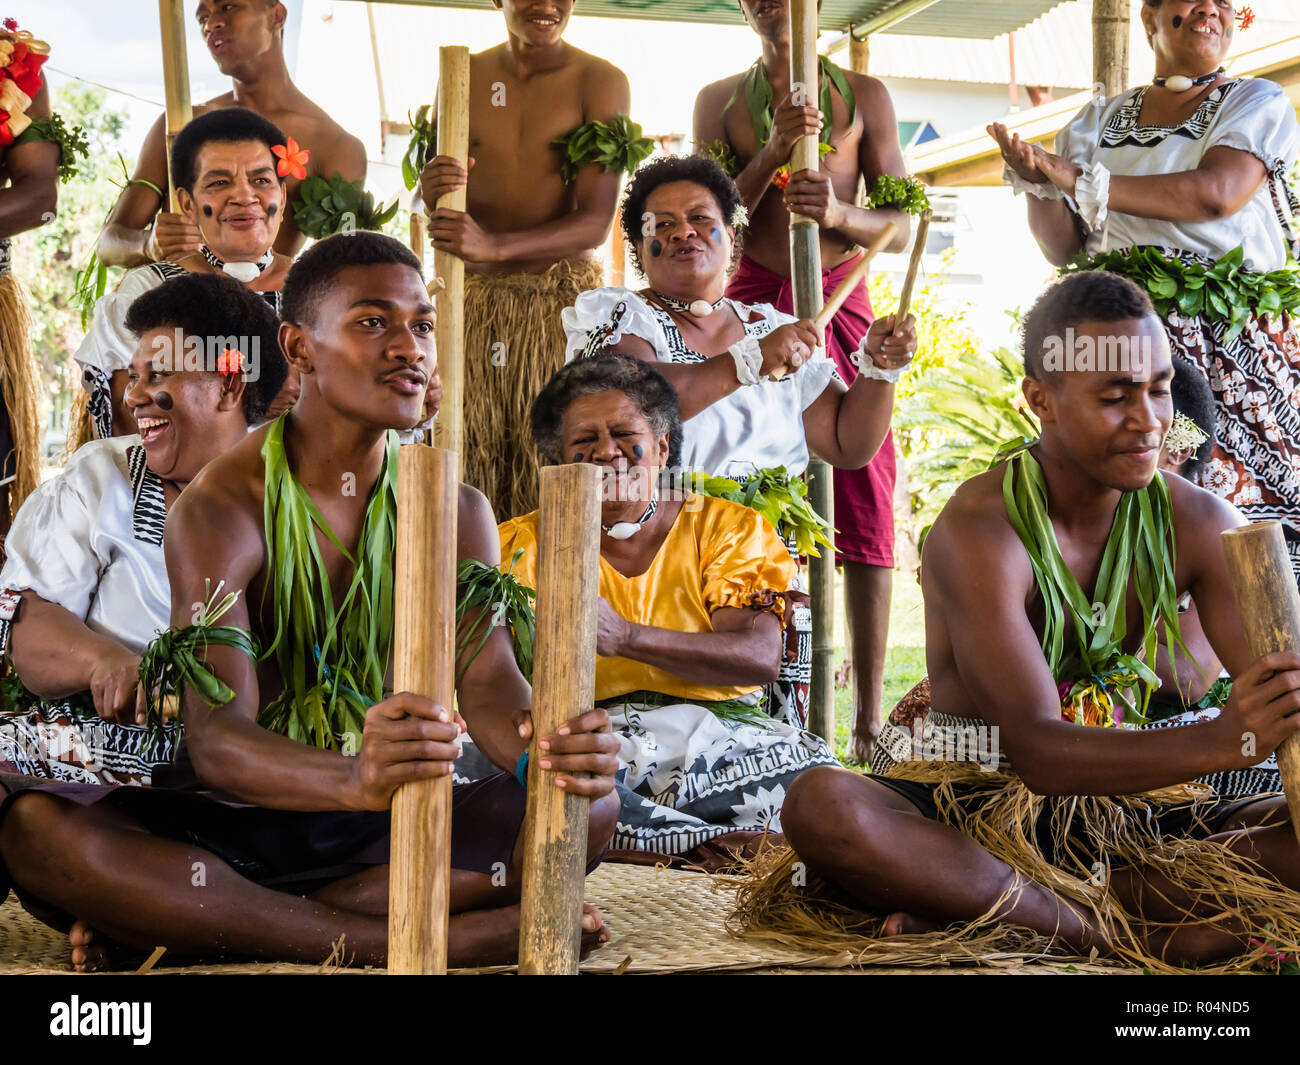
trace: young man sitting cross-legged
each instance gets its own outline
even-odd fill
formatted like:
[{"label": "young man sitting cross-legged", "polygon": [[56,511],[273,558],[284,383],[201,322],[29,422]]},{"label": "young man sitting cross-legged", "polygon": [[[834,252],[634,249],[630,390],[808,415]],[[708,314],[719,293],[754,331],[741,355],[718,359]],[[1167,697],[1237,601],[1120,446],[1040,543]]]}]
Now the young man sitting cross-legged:
[{"label": "young man sitting cross-legged", "polygon": [[[1145,293],[1114,275],[1082,272],[1050,288],[1025,320],[1025,396],[1042,425],[1039,441],[961,487],[939,516],[925,544],[923,584],[933,707],[924,726],[885,728],[871,777],[831,768],[810,769],[793,784],[782,813],[787,838],[800,859],[885,920],[875,931],[883,937],[960,925],[957,936],[1022,926],[1084,955],[1092,948],[1159,965],[1217,960],[1300,938],[1300,858],[1281,794],[1230,800],[1174,787],[1209,773],[1252,765],[1300,727],[1300,653],[1282,653],[1251,660],[1238,618],[1220,533],[1243,523],[1232,506],[1183,480],[1157,474],[1163,439],[1172,421],[1170,350]],[[1159,626],[1176,631],[1178,598],[1189,591],[1213,649],[1235,678],[1232,696],[1217,720],[1175,729],[1136,732],[1122,726],[1138,721]],[[1084,368],[1081,343],[1097,353],[1131,352],[1129,367]]]},{"label": "young man sitting cross-legged", "polygon": [[[234,699],[214,707],[187,686],[182,704],[188,754],[198,782],[216,794],[100,788],[96,798],[67,785],[16,791],[0,811],[0,855],[23,902],[74,919],[74,962],[93,966],[104,939],[142,950],[163,944],[175,954],[319,962],[341,936],[356,963],[385,963],[389,808],[398,785],[451,773],[461,724],[447,710],[411,693],[390,694],[397,444],[394,432],[420,422],[434,360],[433,315],[417,260],[401,243],[376,233],[330,237],[303,254],[286,281],[280,343],[303,383],[295,409],[243,439],[194,480],[169,515],[165,547],[172,594],[173,638],[180,643],[212,623],[249,631],[264,651],[258,661],[237,646],[190,641],[199,664],[231,686]],[[516,952],[524,790],[514,776],[530,734],[530,689],[516,666],[507,629],[497,626],[472,662],[461,656],[458,707],[478,745],[505,772],[455,789],[449,958],[452,966],[508,961]],[[595,709],[540,742],[547,753],[534,767],[570,793],[592,796],[589,857],[595,859],[612,835],[619,803],[612,793],[618,748],[604,711]],[[495,518],[479,492],[460,486],[458,556],[495,567],[500,553]],[[599,913],[589,907],[581,920],[588,949],[607,937]],[[238,598],[218,620],[200,610],[229,592]]]}]

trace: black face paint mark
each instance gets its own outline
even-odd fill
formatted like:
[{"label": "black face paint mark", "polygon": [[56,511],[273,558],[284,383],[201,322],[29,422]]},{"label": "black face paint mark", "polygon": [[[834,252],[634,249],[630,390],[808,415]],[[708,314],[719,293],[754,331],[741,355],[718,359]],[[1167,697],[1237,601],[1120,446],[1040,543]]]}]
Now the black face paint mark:
[{"label": "black face paint mark", "polygon": [[267,209],[268,218],[273,218],[278,212],[278,205],[274,204],[270,204]]},{"label": "black face paint mark", "polygon": [[582,452],[576,452],[573,456],[572,461],[575,463],[579,463],[583,461],[583,456]]},{"label": "black face paint mark", "polygon": [[639,460],[643,457],[644,451],[643,447],[639,444],[632,447],[634,459]]},{"label": "black face paint mark", "polygon": [[157,406],[164,411],[168,411],[172,409],[174,405],[173,399],[169,393],[165,391],[160,391],[154,396],[154,401]]},{"label": "black face paint mark", "polygon": [[715,226],[711,231],[712,241],[716,244],[721,244],[722,240],[722,231]]},{"label": "black face paint mark", "polygon": [[660,240],[654,239],[651,243],[650,248],[652,255],[657,258],[661,256],[663,251],[663,246]]},{"label": "black face paint mark", "polygon": [[205,203],[202,208],[204,216],[209,218],[213,217],[214,212],[212,206]]},{"label": "black face paint mark", "polygon": [[1175,15],[1172,21],[1173,28],[1177,29],[1180,28],[1183,23],[1183,19],[1182,16]]}]

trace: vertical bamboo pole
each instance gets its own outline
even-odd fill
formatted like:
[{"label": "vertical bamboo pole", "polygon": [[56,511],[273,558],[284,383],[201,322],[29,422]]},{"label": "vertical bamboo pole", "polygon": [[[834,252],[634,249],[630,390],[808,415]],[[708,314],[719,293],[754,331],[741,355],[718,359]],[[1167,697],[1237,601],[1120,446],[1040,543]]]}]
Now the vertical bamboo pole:
[{"label": "vertical bamboo pole", "polygon": [[1095,85],[1104,89],[1106,96],[1114,96],[1124,91],[1128,86],[1131,8],[1130,0],[1093,0],[1093,68]]},{"label": "vertical bamboo pole", "polygon": [[[1280,523],[1269,521],[1250,525],[1224,532],[1222,538],[1229,569],[1232,576],[1239,614],[1250,652],[1255,657],[1282,651],[1300,651],[1300,599]],[[1288,803],[1294,833],[1300,842],[1300,735],[1292,734],[1277,748],[1276,755],[1283,787]]]},{"label": "vertical bamboo pole", "polygon": [[174,213],[179,211],[175,182],[171,174],[171,150],[176,135],[191,120],[192,112],[189,84],[184,15],[182,0],[159,0],[159,14],[163,60],[167,134],[166,139],[170,195],[168,208]]},{"label": "vertical bamboo pole", "polygon": [[850,34],[850,43],[849,52],[851,69],[856,73],[864,75],[869,74],[870,49],[870,35],[866,36],[860,39]]},{"label": "vertical bamboo pole", "polygon": [[[435,428],[436,445],[461,454],[463,447],[464,337],[464,261],[453,254],[435,250],[434,261],[435,276],[442,284],[435,297],[437,314],[436,343],[444,398]],[[443,46],[440,50],[436,154],[455,158],[463,165],[468,166],[469,120],[469,49],[463,46]],[[466,211],[467,190],[462,188],[439,198],[433,207]]]},{"label": "vertical bamboo pole", "polygon": [[[534,737],[530,752],[531,767],[544,755],[537,746],[537,737],[555,733],[564,722],[594,705],[597,611],[599,588],[600,471],[595,465],[577,463],[543,468],[540,474],[535,666],[532,705]],[[552,776],[533,767],[529,775],[524,840],[519,966],[521,974],[576,974],[579,956],[589,800],[557,789]]]},{"label": "vertical bamboo pole", "polygon": [[[394,688],[425,696],[452,712],[454,704],[455,670],[454,653],[458,480],[456,455],[440,449],[411,445],[399,450],[394,633]],[[392,806],[388,933],[388,971],[403,974],[440,974],[446,972],[450,892],[451,776],[403,784],[395,793]]]},{"label": "vertical bamboo pole", "polygon": [[[813,621],[813,671],[808,724],[810,730],[833,742],[834,733],[834,650],[835,562],[833,553],[824,549],[820,558],[810,559],[810,587]],[[815,319],[823,303],[819,226],[813,218],[792,214],[790,223],[791,271],[795,315],[799,318]],[[819,98],[819,62],[817,52],[817,0],[791,0],[791,90],[814,105]],[[807,472],[811,505],[834,526],[831,467],[819,460],[811,461]],[[812,134],[799,140],[791,155],[791,173],[820,169],[819,138]]]}]

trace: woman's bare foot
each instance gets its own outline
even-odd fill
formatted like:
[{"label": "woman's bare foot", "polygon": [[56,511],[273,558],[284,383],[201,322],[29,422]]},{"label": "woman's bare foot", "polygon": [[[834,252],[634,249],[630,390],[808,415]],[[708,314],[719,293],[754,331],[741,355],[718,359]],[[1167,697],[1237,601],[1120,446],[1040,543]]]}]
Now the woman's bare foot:
[{"label": "woman's bare foot", "polygon": [[604,945],[612,937],[604,922],[603,915],[595,906],[584,903],[581,925],[582,933],[580,952],[580,958],[584,959],[594,950]]},{"label": "woman's bare foot", "polygon": [[69,932],[69,939],[72,949],[72,963],[75,971],[88,973],[105,970],[113,967],[118,960],[116,946],[104,937],[100,937],[85,921],[76,920]]},{"label": "woman's bare foot", "polygon": [[918,934],[936,930],[941,927],[940,923],[922,919],[903,912],[895,912],[886,918],[881,929],[880,938],[909,934]]}]

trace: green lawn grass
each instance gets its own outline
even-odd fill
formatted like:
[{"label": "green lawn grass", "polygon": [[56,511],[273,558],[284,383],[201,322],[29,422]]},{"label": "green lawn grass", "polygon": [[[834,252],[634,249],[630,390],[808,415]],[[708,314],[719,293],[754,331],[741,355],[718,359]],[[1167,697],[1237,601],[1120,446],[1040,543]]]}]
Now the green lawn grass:
[{"label": "green lawn grass", "polygon": [[[908,692],[925,674],[924,620],[921,590],[911,573],[896,572],[894,578],[889,637],[882,697],[882,717],[886,717],[900,698]],[[835,697],[835,755],[847,765],[858,766],[847,758],[853,713],[851,689],[847,686],[837,686]],[[837,667],[844,663],[847,641],[842,605],[842,587],[837,587],[837,614],[836,625]]]}]

